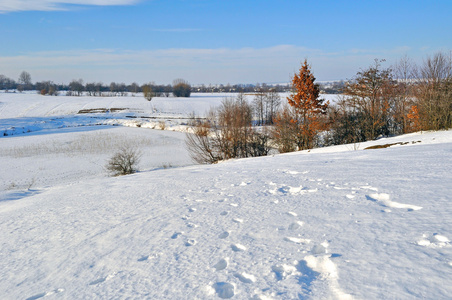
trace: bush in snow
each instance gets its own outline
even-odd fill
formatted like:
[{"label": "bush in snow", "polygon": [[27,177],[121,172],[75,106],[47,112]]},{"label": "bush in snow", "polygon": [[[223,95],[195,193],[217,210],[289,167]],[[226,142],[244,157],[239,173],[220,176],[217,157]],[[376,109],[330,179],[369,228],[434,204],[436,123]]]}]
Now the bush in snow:
[{"label": "bush in snow", "polygon": [[191,88],[190,84],[186,81],[182,79],[175,79],[173,83],[173,95],[176,97],[190,97],[191,92]]},{"label": "bush in snow", "polygon": [[137,170],[137,166],[141,157],[141,153],[136,149],[123,147],[108,161],[106,168],[115,176],[125,175],[135,173]]}]

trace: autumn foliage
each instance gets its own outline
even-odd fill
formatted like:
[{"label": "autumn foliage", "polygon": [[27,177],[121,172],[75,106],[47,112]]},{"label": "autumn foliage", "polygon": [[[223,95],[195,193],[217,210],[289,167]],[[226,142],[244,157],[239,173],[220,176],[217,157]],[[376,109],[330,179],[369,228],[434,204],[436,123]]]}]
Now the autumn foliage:
[{"label": "autumn foliage", "polygon": [[[276,118],[276,135],[281,135],[284,131],[291,135],[294,142],[299,150],[314,148],[315,139],[318,132],[324,129],[325,125],[321,116],[325,114],[328,106],[324,99],[319,98],[320,91],[319,87],[315,82],[315,78],[311,71],[307,60],[305,60],[298,73],[294,75],[292,80],[293,92],[287,99],[289,104],[292,109],[288,109]],[[281,137],[282,140],[287,139],[287,137]],[[289,116],[290,120],[286,120]],[[288,149],[293,147],[285,147]]]}]

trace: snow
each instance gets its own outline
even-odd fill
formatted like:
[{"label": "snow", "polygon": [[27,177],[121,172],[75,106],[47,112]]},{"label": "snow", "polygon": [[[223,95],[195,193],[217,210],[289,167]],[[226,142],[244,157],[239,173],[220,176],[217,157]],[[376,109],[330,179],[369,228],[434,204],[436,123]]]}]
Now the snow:
[{"label": "snow", "polygon": [[[0,195],[0,298],[5,299],[370,299],[448,299],[452,293],[452,204],[452,131],[422,132],[354,145],[346,145],[258,158],[232,160],[213,165],[192,165],[183,146],[184,132],[131,127],[117,120],[117,126],[84,126],[59,128],[58,122],[46,123],[49,128],[0,137],[0,164],[2,185]],[[61,119],[73,118],[81,103],[97,100],[90,98],[65,102],[65,97],[23,96],[12,99],[1,94],[0,121],[4,127],[23,121],[19,115],[33,107],[36,99],[55,101],[48,107],[56,107],[58,98],[64,102],[58,109]],[[123,143],[133,143],[144,152],[139,174],[109,178],[102,167],[94,168],[95,163],[102,166],[115,148]],[[152,112],[130,96],[129,99],[107,99],[101,101],[123,101],[121,106],[139,108],[141,114],[163,114],[160,109]],[[207,98],[194,100],[202,111],[215,100]],[[42,108],[26,118],[45,118],[50,110]],[[362,150],[369,145],[401,143],[384,149]],[[190,110],[173,105],[171,114],[186,115]],[[105,114],[95,114],[102,124],[109,117]],[[158,167],[163,163],[174,164],[174,168]],[[86,124],[81,118],[73,123]],[[35,176],[35,182],[26,182]],[[106,106],[98,103],[92,107]]]}]

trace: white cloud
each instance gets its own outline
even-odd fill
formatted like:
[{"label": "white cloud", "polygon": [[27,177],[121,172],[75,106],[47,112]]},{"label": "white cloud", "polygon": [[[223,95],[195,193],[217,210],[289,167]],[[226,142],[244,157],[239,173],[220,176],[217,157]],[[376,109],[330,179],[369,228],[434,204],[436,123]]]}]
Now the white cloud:
[{"label": "white cloud", "polygon": [[146,51],[121,51],[110,49],[59,51],[31,53],[18,56],[8,56],[0,57],[0,64],[5,75],[14,79],[21,71],[26,70],[32,74],[34,81],[47,80],[52,80],[56,82],[68,82],[73,79],[82,78],[86,81],[101,81],[105,82],[116,81],[130,83],[134,81],[141,83],[152,81],[159,83],[171,83],[174,78],[183,78],[195,84],[200,83],[226,83],[287,82],[290,78],[299,68],[302,61],[307,58],[312,67],[313,72],[318,80],[348,79],[354,76],[356,72],[371,65],[375,58],[386,58],[390,64],[392,58],[399,57],[397,49],[388,50],[380,52],[372,51],[358,51],[351,50],[341,53],[327,53],[321,50],[289,45],[279,45],[274,47],[262,48],[250,48],[232,49],[228,48],[206,49],[165,49]]},{"label": "white cloud", "polygon": [[141,0],[0,0],[0,13],[3,13],[17,11],[46,11],[63,10],[67,9],[67,5],[95,5],[99,6],[116,5],[130,5],[135,4]]}]

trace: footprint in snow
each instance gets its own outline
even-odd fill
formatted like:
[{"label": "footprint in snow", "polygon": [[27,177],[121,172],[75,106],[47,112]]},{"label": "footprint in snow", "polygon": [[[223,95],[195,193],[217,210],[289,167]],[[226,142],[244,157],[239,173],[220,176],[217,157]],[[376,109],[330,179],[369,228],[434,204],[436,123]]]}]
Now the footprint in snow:
[{"label": "footprint in snow", "polygon": [[226,269],[229,264],[229,260],[228,258],[224,258],[219,261],[213,266],[216,270],[216,271],[220,271]]},{"label": "footprint in snow", "polygon": [[171,237],[171,239],[176,239],[183,233],[181,232],[175,232]]},{"label": "footprint in snow", "polygon": [[272,270],[275,274],[277,280],[279,281],[284,279],[288,277],[297,273],[297,271],[296,267],[292,265],[283,264],[279,265],[280,264],[272,266]]},{"label": "footprint in snow", "polygon": [[41,298],[46,296],[47,294],[47,292],[42,293],[38,294],[37,294],[28,298],[25,299],[27,300],[33,300]]},{"label": "footprint in snow", "polygon": [[396,202],[390,200],[390,195],[385,193],[376,193],[374,194],[366,195],[366,198],[371,201],[376,202],[383,206],[387,207],[396,208],[405,208],[409,211],[419,210],[423,208],[422,207],[413,205]]},{"label": "footprint in snow", "polygon": [[196,210],[196,208],[191,207],[190,209],[189,207],[189,212],[195,212]]},{"label": "footprint in snow", "polygon": [[222,233],[218,236],[220,239],[224,239],[228,237],[229,237],[230,234],[228,234],[230,233],[226,231]]},{"label": "footprint in snow", "polygon": [[192,239],[188,239],[185,244],[185,246],[192,246],[196,244],[196,240]]},{"label": "footprint in snow", "polygon": [[240,244],[232,244],[231,247],[234,252],[236,252],[245,251],[246,249],[246,247]]},{"label": "footprint in snow", "polygon": [[328,252],[327,247],[328,247],[328,243],[326,242],[323,243],[318,245],[314,245],[312,249],[311,248],[311,253],[315,255],[323,255],[327,253]]},{"label": "footprint in snow", "polygon": [[256,280],[255,276],[250,274],[244,273],[244,272],[242,273],[235,273],[234,276],[238,278],[241,282],[246,283],[254,283]]},{"label": "footprint in snow", "polygon": [[143,256],[136,261],[140,262],[145,261],[149,259],[149,255],[145,255],[147,256]]},{"label": "footprint in snow", "polygon": [[34,300],[48,296],[49,296],[53,294],[64,292],[64,289],[56,289],[54,290],[49,292],[45,292],[34,295],[30,297],[26,298],[26,300]]},{"label": "footprint in snow", "polygon": [[297,221],[292,223],[291,223],[288,228],[289,230],[294,231],[300,229],[303,225],[304,223],[301,221]]},{"label": "footprint in snow", "polygon": [[233,218],[232,221],[236,223],[243,223],[244,220],[240,218]]},{"label": "footprint in snow", "polygon": [[99,278],[89,283],[89,285],[96,285],[104,282],[114,277],[114,275],[107,275],[109,276]]},{"label": "footprint in snow", "polygon": [[291,216],[295,217],[298,215],[294,212],[287,212],[287,214]]},{"label": "footprint in snow", "polygon": [[228,211],[224,211],[220,213],[221,216],[225,216],[228,215],[229,212]]},{"label": "footprint in snow", "polygon": [[451,246],[450,241],[446,236],[435,233],[435,234],[429,236],[429,235],[424,234],[422,239],[419,240],[415,243],[418,245],[433,248],[438,248],[449,247]]},{"label": "footprint in snow", "polygon": [[189,222],[187,223],[187,227],[191,228],[195,228],[199,227],[199,225]]},{"label": "footprint in snow", "polygon": [[215,291],[216,292],[218,297],[224,299],[228,299],[233,297],[235,293],[235,289],[234,285],[231,284],[226,282],[217,282],[212,286]]}]

